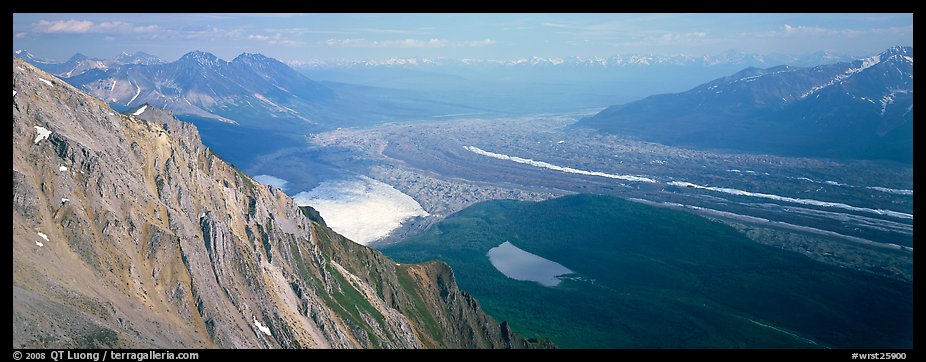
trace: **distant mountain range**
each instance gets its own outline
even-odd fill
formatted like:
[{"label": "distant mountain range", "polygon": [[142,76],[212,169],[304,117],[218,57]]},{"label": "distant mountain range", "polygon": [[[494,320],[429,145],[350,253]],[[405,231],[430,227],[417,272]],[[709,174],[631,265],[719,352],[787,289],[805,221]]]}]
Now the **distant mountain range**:
[{"label": "distant mountain range", "polygon": [[277,60],[258,54],[241,54],[229,62],[205,52],[193,51],[172,62],[164,62],[156,57],[143,53],[125,54],[114,59],[92,59],[79,54],[62,63],[41,59],[25,51],[16,51],[14,55],[48,72],[59,75],[65,82],[102,100],[118,111],[129,111],[147,104],[170,111],[179,118],[197,125],[206,144],[228,161],[245,168],[262,156],[285,148],[304,147],[306,134],[346,127],[370,125],[388,121],[426,119],[436,116],[485,112],[485,110],[466,106],[419,90],[400,90],[380,87],[329,82],[317,82]]},{"label": "distant mountain range", "polygon": [[845,56],[824,52],[803,56],[745,54],[733,51],[709,56],[670,55],[617,55],[609,57],[529,57],[505,60],[430,58],[392,58],[379,60],[290,62],[289,66],[277,60],[257,54],[243,54],[229,62],[205,52],[192,52],[171,63],[146,53],[123,54],[113,59],[97,59],[78,54],[63,62],[49,61],[20,49],[14,55],[119,108],[128,108],[147,103],[170,110],[184,119],[210,119],[252,128],[308,132],[347,126],[367,125],[385,121],[417,119],[457,114],[526,114],[569,111],[601,107],[615,101],[623,102],[666,91],[677,91],[747,66],[777,64],[816,64]]},{"label": "distant mountain range", "polygon": [[[714,56],[684,56],[638,55],[601,58],[552,58],[534,57],[504,61],[434,58],[394,58],[389,60],[301,64],[298,71],[283,62],[258,54],[242,54],[228,62],[206,52],[193,51],[170,63],[146,53],[123,54],[114,59],[94,59],[78,54],[63,63],[41,59],[23,50],[13,54],[122,110],[146,104],[168,109],[179,117],[198,123],[208,144],[226,155],[236,153],[230,160],[245,165],[258,146],[272,153],[279,137],[258,141],[251,130],[274,131],[298,145],[302,134],[343,127],[369,125],[386,121],[441,118],[454,115],[530,114],[590,109],[623,102],[581,121],[579,125],[671,144],[812,156],[892,159],[906,162],[912,159],[912,48],[899,47],[863,60],[845,61],[845,56],[822,52],[800,57],[746,54],[733,51]],[[645,97],[653,94],[676,92],[735,71],[685,92]],[[251,142],[246,153],[242,151],[242,142]],[[765,69],[769,64],[785,64]]]},{"label": "distant mountain range", "polygon": [[751,67],[729,76],[708,82],[682,93],[654,95],[638,101],[610,107],[593,116],[581,120],[577,125],[668,144],[796,155],[867,159],[885,159],[906,162],[912,162],[913,94],[913,47],[895,47],[868,58],[811,67],[779,66],[763,69]]},{"label": "distant mountain range", "polygon": [[748,67],[766,67],[778,65],[811,66],[852,60],[854,57],[826,52],[819,52],[800,56],[750,54],[732,51],[719,54],[702,56],[683,55],[624,54],[605,57],[548,57],[534,56],[511,59],[463,59],[418,57],[357,60],[328,60],[290,61],[293,67],[314,80],[422,91],[437,97],[496,111],[514,114],[527,114],[569,112],[602,108],[612,104],[630,102],[655,94],[683,91],[710,80],[727,75]]},{"label": "distant mountain range", "polygon": [[37,57],[25,50],[16,50],[14,55],[44,70],[57,76],[66,78],[82,74],[93,69],[107,69],[121,65],[136,64],[150,65],[164,63],[161,59],[156,56],[142,52],[131,53],[123,52],[117,58],[111,59],[90,58],[80,53],[74,55],[64,62],[58,62]]},{"label": "distant mountain range", "polygon": [[216,120],[249,128],[309,132],[345,126],[364,125],[386,120],[425,117],[435,114],[471,112],[471,108],[427,99],[411,93],[387,89],[375,89],[338,84],[323,84],[312,80],[278,60],[258,54],[243,53],[231,61],[225,61],[210,53],[195,51],[186,54],[174,62],[164,62],[154,56],[145,53],[125,54],[115,59],[92,59],[79,54],[62,63],[58,63],[40,59],[25,51],[16,51],[14,55],[119,108],[126,109],[146,104],[168,109],[181,117]]},{"label": "distant mountain range", "polygon": [[838,54],[828,51],[824,51],[803,55],[772,54],[766,55],[737,52],[732,50],[720,54],[697,56],[683,54],[667,55],[645,54],[628,54],[605,57],[547,57],[535,56],[510,59],[434,58],[426,57],[370,59],[360,60],[326,60],[292,61],[288,63],[298,69],[391,67],[415,67],[419,68],[457,66],[504,66],[508,67],[527,66],[557,66],[561,67],[576,66],[604,68],[633,67],[662,65],[701,66],[734,65],[748,66],[753,65],[778,65],[782,64],[810,66],[820,64],[852,60],[851,56]]},{"label": "distant mountain range", "polygon": [[315,122],[292,107],[301,108],[312,107],[320,101],[334,97],[334,93],[331,89],[309,79],[276,60],[257,54],[241,54],[229,63],[209,53],[195,51],[187,54],[174,62],[145,65],[134,64],[101,69],[94,69],[68,79],[70,83],[102,99],[129,107],[146,103],[170,109],[176,113],[206,117],[215,116],[220,120],[231,123],[256,121],[260,118],[275,118],[289,120],[300,120],[310,124]]}]

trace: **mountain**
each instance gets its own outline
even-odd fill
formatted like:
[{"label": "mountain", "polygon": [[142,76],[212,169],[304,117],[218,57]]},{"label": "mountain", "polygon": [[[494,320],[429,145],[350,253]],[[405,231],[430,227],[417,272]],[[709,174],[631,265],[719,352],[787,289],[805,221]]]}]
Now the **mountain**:
[{"label": "mountain", "polygon": [[65,62],[63,63],[54,65],[50,64],[46,67],[54,74],[61,77],[70,77],[82,74],[88,71],[96,69],[106,69],[117,64],[115,62],[99,59],[93,59],[79,53],[77,53]]},{"label": "mountain", "polygon": [[13,56],[24,60],[25,61],[38,67],[47,64],[57,64],[56,62],[46,59],[38,57],[33,54],[27,50],[16,50],[13,52]]},{"label": "mountain", "polygon": [[[16,58],[13,64],[13,348],[298,348],[321,347],[346,348],[507,348],[551,345],[546,342],[528,341],[484,313],[476,299],[458,288],[453,272],[444,263],[398,264],[374,250],[355,244],[327,228],[312,210],[300,208],[279,189],[261,185],[202,145],[197,128],[145,103],[130,110],[129,115],[117,113],[101,101]],[[194,61],[209,62],[208,56]]]},{"label": "mountain", "polygon": [[208,52],[192,51],[173,62],[165,63],[156,57],[144,53],[124,54],[114,60],[103,61],[95,66],[77,66],[76,64],[93,63],[81,54],[64,63],[34,63],[38,67],[63,77],[68,83],[105,101],[117,108],[125,109],[147,104],[170,110],[180,117],[196,121],[204,119],[215,120],[252,129],[272,130],[298,134],[347,126],[365,125],[388,120],[428,117],[435,114],[460,113],[473,110],[468,107],[430,98],[425,94],[380,88],[371,92],[369,87],[352,87],[339,84],[325,85],[310,79],[278,60],[258,54],[243,53],[231,61],[225,61]]},{"label": "mountain", "polygon": [[163,60],[156,56],[144,52],[140,52],[131,53],[123,52],[114,60],[118,64],[137,64],[150,65],[163,63]]},{"label": "mountain", "polygon": [[105,70],[115,66],[130,64],[157,64],[162,62],[158,57],[142,52],[138,52],[131,54],[124,52],[118,57],[114,59],[106,59],[90,58],[80,53],[77,53],[67,60],[63,62],[57,62],[38,58],[27,51],[23,50],[16,50],[14,55],[47,72],[63,78],[67,78],[83,74],[89,71],[97,69]]},{"label": "mountain", "polygon": [[913,283],[814,261],[804,255],[759,244],[729,226],[685,212],[651,206],[602,195],[577,194],[538,202],[496,200],[475,204],[384,250],[385,254],[402,263],[435,259],[446,260],[453,268],[462,287],[472,292],[493,316],[510,321],[515,330],[526,335],[544,335],[564,348],[911,348],[913,344]]},{"label": "mountain", "polygon": [[638,101],[608,108],[593,116],[580,120],[577,125],[663,143],[696,147],[721,148],[792,155],[868,159],[885,159],[903,162],[912,162],[913,92],[913,47],[894,47],[870,58],[813,67],[779,66],[765,69],[748,68],[735,74],[706,83],[682,93],[654,95]]},{"label": "mountain", "polygon": [[[468,114],[478,110],[419,90],[402,90],[328,82],[323,84],[312,80],[275,59],[257,54],[242,54],[228,62],[208,52],[193,51],[172,62],[160,63],[143,54],[121,57],[122,61],[133,62],[92,69],[63,79],[70,84],[103,100],[117,110],[124,111],[146,104],[169,110],[182,120],[195,123],[202,133],[204,142],[228,161],[246,168],[258,158],[285,148],[304,147],[306,134],[344,127],[365,126],[389,121],[425,119],[440,115]],[[39,68],[48,68],[48,64],[36,63]]]},{"label": "mountain", "polygon": [[227,122],[260,123],[264,117],[282,119],[290,123],[314,123],[289,106],[298,104],[311,107],[312,103],[322,99],[334,97],[331,90],[293,71],[286,66],[272,59],[260,56],[243,54],[231,62],[225,61],[208,52],[189,52],[175,62],[149,65],[139,64],[129,64],[105,70],[100,69],[68,79],[69,83],[99,98],[128,107],[134,107],[146,103],[171,110],[177,114],[213,118]]},{"label": "mountain", "polygon": [[25,60],[50,73],[60,76],[67,77],[73,75],[80,74],[90,69],[103,68],[107,67],[107,63],[103,61],[89,58],[82,54],[78,53],[73,56],[64,62],[58,63],[40,59],[25,51],[18,51],[16,54]]}]

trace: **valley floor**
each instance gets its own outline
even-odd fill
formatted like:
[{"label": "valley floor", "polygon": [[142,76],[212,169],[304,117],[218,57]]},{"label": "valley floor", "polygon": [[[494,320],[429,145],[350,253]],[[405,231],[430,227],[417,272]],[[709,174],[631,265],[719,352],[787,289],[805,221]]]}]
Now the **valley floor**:
[{"label": "valley floor", "polygon": [[408,219],[387,237],[374,241],[371,245],[389,245],[473,204],[492,199],[542,200],[574,193],[607,194],[665,207],[682,209],[735,226],[755,241],[804,254],[820,261],[908,281],[912,280],[912,168],[898,163],[782,157],[770,155],[737,153],[720,150],[705,151],[665,146],[571,127],[584,114],[548,114],[506,119],[459,119],[437,122],[397,123],[362,129],[341,129],[312,136],[309,148],[284,150],[263,158],[246,169],[249,173],[276,176],[301,186],[285,190],[291,195],[311,190],[326,180],[316,175],[306,183],[296,165],[305,165],[306,170],[337,169],[332,179],[363,176],[382,182],[413,198],[427,214]]}]

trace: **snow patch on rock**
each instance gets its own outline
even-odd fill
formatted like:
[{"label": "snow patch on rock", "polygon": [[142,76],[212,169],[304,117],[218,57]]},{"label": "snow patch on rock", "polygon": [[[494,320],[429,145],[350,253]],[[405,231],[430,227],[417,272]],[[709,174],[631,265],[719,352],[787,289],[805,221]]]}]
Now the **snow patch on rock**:
[{"label": "snow patch on rock", "polygon": [[52,132],[49,130],[41,126],[33,126],[36,130],[37,134],[34,140],[34,144],[37,144],[39,142],[48,138]]}]

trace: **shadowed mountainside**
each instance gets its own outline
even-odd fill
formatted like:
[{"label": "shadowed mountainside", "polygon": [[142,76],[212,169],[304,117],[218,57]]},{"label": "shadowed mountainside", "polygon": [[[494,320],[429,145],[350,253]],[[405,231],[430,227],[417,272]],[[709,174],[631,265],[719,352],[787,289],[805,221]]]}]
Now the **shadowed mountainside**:
[{"label": "shadowed mountainside", "polygon": [[779,66],[765,69],[749,68],[727,77],[708,82],[683,93],[654,95],[638,101],[610,107],[593,116],[582,119],[577,125],[662,143],[695,147],[728,149],[789,155],[865,159],[884,159],[910,163],[913,155],[913,47],[895,47],[869,58],[812,67]]}]

